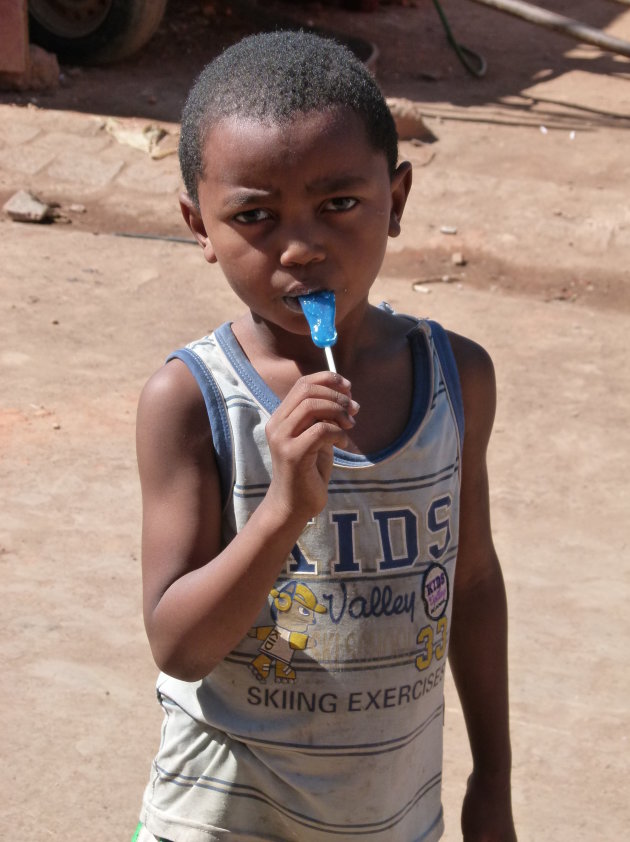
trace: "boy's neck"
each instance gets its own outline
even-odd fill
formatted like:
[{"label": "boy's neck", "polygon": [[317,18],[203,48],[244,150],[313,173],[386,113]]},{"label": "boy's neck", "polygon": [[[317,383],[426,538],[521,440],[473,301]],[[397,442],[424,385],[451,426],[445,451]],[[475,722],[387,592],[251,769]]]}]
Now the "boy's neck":
[{"label": "boy's neck", "polygon": [[[248,313],[235,321],[232,325],[233,333],[253,366],[264,379],[271,386],[265,373],[285,372],[285,376],[290,382],[278,397],[282,398],[300,376],[328,368],[324,351],[314,344],[309,334],[300,335],[290,334],[261,319],[254,314]],[[361,367],[361,360],[370,353],[370,349],[388,341],[381,324],[381,311],[367,304],[362,311],[353,313],[338,329],[338,339],[332,350],[338,372],[351,379],[351,375]]]},{"label": "boy's neck", "polygon": [[[372,453],[389,446],[403,431],[408,420],[413,398],[413,368],[407,335],[411,325],[408,321],[386,314],[383,310],[369,306],[358,330],[347,330],[345,324],[333,349],[337,370],[352,383],[352,396],[361,406],[347,448],[358,453]],[[246,315],[232,324],[233,333],[255,370],[279,399],[284,399],[299,377],[326,368],[325,353],[313,344],[309,336],[301,337],[284,333],[278,336],[266,325]]]}]

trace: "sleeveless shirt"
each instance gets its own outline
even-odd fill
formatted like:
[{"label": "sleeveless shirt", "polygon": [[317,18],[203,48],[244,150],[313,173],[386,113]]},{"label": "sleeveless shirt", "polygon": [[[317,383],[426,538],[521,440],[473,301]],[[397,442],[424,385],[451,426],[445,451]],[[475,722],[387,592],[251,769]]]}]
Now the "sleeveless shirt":
[{"label": "sleeveless shirt", "polygon": [[[413,359],[413,406],[404,433],[386,449],[364,456],[336,450],[326,508],[304,528],[255,623],[241,643],[203,680],[186,683],[161,673],[156,688],[165,713],[161,743],[146,790],[141,819],[154,835],[178,842],[205,842],[228,839],[273,842],[320,842],[350,838],[375,842],[432,842],[443,834],[441,787],[444,674],[447,654],[458,534],[460,464],[463,412],[456,366],[446,334],[437,323],[422,321],[411,326],[408,338]],[[245,357],[227,323],[212,334],[175,353],[191,369],[205,397],[221,480],[223,541],[227,543],[242,528],[265,494],[271,478],[271,460],[264,427],[279,402]]]}]

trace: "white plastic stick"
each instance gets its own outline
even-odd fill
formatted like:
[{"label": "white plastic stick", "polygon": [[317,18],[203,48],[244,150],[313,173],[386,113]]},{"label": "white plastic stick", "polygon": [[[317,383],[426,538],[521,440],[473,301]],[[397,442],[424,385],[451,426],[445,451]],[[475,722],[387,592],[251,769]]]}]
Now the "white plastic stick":
[{"label": "white plastic stick", "polygon": [[329,370],[334,373],[338,373],[337,372],[335,365],[331,347],[329,346],[325,346],[324,349]]}]

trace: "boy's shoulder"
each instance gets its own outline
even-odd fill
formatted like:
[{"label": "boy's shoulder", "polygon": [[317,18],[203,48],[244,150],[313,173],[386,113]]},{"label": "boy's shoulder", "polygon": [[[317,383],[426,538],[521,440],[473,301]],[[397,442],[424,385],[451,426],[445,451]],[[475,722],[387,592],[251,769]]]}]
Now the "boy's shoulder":
[{"label": "boy's shoulder", "polygon": [[167,362],[156,370],[145,383],[141,393],[141,399],[153,402],[162,402],[172,400],[182,400],[187,403],[194,395],[196,383],[190,372],[189,368],[179,359],[170,357]]},{"label": "boy's shoulder", "polygon": [[491,357],[487,350],[481,345],[475,341],[450,329],[439,320],[414,316],[406,313],[396,312],[385,303],[383,303],[377,308],[385,319],[392,319],[396,326],[393,331],[403,334],[407,334],[416,326],[427,323],[436,341],[438,331],[443,331],[448,340],[456,362],[460,379],[467,380],[474,377],[478,377],[483,379],[494,378],[494,369]]},{"label": "boy's shoulder", "polygon": [[446,330],[456,363],[459,377],[466,425],[466,436],[469,440],[471,435],[479,436],[478,441],[488,441],[493,424],[496,407],[496,382],[494,366],[491,356],[483,346],[469,338],[449,330]]},{"label": "boy's shoulder", "polygon": [[490,377],[494,381],[494,366],[489,352],[477,342],[467,337],[445,328],[457,365],[460,379],[467,380],[471,378],[485,380]]},{"label": "boy's shoulder", "polygon": [[157,431],[167,432],[171,436],[175,430],[184,435],[207,435],[209,431],[207,415],[203,396],[193,375],[187,365],[179,359],[173,359],[162,366],[148,379],[141,392],[138,407],[138,427],[150,426]]}]

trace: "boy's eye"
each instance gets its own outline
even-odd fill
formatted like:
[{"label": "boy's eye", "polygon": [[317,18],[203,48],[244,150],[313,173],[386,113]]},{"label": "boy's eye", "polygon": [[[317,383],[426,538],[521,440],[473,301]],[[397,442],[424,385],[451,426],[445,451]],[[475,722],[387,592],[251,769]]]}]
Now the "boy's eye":
[{"label": "boy's eye", "polygon": [[265,221],[271,218],[271,214],[266,210],[262,208],[256,208],[254,209],[240,212],[234,216],[234,220],[241,223],[250,224]]},{"label": "boy's eye", "polygon": [[350,210],[358,204],[358,199],[351,197],[336,197],[327,201],[324,207],[325,210],[329,210],[337,212]]}]

